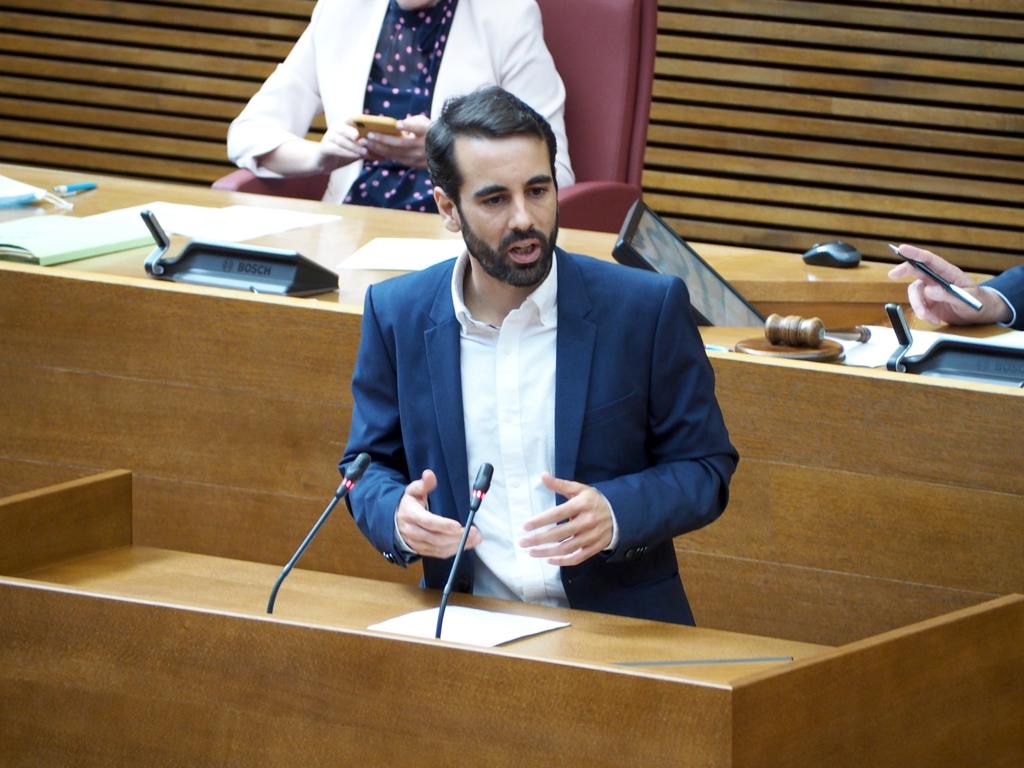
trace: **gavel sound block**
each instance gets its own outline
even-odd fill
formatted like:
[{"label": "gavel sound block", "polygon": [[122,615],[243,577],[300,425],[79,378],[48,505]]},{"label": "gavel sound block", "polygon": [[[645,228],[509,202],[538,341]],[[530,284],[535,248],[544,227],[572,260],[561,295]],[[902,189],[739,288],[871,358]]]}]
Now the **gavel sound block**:
[{"label": "gavel sound block", "polygon": [[764,337],[743,340],[736,344],[736,351],[759,355],[818,361],[842,361],[844,354],[843,347],[835,338],[867,341],[870,337],[870,330],[863,326],[827,331],[821,318],[804,318],[797,316],[782,316],[773,313],[766,319]]}]

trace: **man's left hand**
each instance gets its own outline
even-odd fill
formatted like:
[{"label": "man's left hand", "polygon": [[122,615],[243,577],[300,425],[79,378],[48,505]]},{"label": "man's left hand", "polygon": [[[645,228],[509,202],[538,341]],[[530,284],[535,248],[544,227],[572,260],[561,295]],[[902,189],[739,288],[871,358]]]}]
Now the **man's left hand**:
[{"label": "man's left hand", "polygon": [[520,539],[519,545],[528,550],[531,556],[548,558],[548,563],[559,566],[576,565],[603,551],[611,544],[613,532],[612,511],[605,497],[593,487],[577,482],[560,479],[546,473],[541,478],[547,488],[565,497],[566,501],[526,521],[523,527],[528,532],[537,531]]}]

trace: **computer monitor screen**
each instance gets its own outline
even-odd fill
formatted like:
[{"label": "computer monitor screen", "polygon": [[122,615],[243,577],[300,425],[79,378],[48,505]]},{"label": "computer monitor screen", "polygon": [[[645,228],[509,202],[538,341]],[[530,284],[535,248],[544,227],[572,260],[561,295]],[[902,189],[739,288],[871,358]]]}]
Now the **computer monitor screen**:
[{"label": "computer monitor screen", "polygon": [[685,283],[690,295],[691,305],[696,322],[700,325],[735,327],[759,327],[764,325],[764,316],[751,305],[722,277],[695,252],[683,239],[643,202],[638,200],[630,210],[613,251],[614,259],[624,264],[678,277]]}]

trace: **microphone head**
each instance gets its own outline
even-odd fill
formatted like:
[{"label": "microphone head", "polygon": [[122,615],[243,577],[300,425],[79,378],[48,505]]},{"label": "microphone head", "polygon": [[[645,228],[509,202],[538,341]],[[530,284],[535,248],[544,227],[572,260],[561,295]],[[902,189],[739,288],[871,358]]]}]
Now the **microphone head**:
[{"label": "microphone head", "polygon": [[474,493],[478,492],[481,496],[487,492],[491,483],[493,471],[493,466],[489,463],[483,463],[480,467],[472,487]]},{"label": "microphone head", "polygon": [[368,453],[364,452],[358,455],[345,469],[345,479],[350,484],[356,483],[362,476],[369,465],[371,460]]}]

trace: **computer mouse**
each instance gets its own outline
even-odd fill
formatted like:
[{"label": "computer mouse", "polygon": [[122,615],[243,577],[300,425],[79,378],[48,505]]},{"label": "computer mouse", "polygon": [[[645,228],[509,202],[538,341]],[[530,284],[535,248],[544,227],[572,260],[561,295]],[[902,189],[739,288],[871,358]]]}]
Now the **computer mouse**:
[{"label": "computer mouse", "polygon": [[861,255],[855,247],[845,242],[839,240],[816,244],[802,255],[804,262],[810,265],[841,268],[850,268],[855,267],[860,263]]}]

